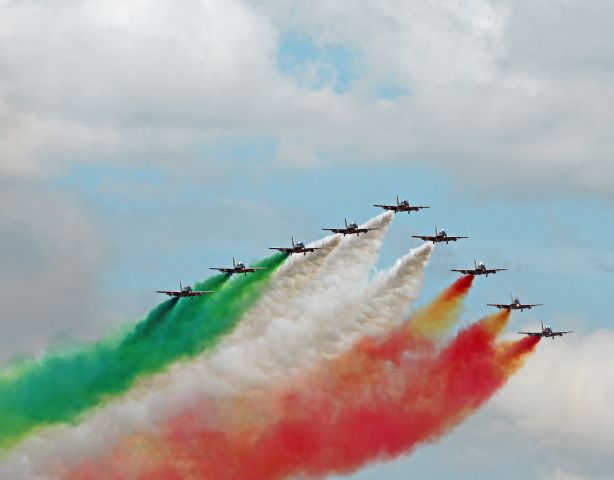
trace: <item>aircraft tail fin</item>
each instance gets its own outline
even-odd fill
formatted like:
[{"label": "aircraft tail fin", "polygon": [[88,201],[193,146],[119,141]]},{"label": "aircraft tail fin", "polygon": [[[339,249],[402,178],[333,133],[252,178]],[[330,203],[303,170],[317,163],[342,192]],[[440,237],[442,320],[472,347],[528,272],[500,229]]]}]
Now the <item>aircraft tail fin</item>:
[{"label": "aircraft tail fin", "polygon": [[477,262],[475,258],[474,259],[474,266],[476,270],[477,268]]},{"label": "aircraft tail fin", "polygon": [[236,265],[235,259],[233,255],[233,267],[237,266]]},{"label": "aircraft tail fin", "polygon": [[400,205],[399,199],[399,195],[397,194],[396,198],[397,204],[397,206]]},{"label": "aircraft tail fin", "polygon": [[295,242],[294,241],[293,236],[291,237],[292,241],[292,246],[294,247],[295,246]]},{"label": "aircraft tail fin", "polygon": [[180,282],[180,290],[182,290],[183,289],[181,280]]}]

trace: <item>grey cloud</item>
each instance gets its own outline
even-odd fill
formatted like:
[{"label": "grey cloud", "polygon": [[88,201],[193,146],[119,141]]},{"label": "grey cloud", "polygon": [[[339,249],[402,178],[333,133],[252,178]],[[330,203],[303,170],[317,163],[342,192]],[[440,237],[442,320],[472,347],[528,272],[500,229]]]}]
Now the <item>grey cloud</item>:
[{"label": "grey cloud", "polygon": [[3,287],[0,291],[0,303],[3,307],[0,317],[0,361],[5,361],[16,354],[36,352],[49,346],[48,339],[62,331],[69,332],[77,337],[95,336],[104,320],[103,298],[100,290],[105,264],[109,255],[108,247],[86,215],[72,202],[70,197],[35,183],[8,184],[3,182],[0,189],[0,210],[1,258],[0,279]]},{"label": "grey cloud", "polygon": [[614,274],[614,261],[599,256],[591,255],[588,260],[590,265],[595,269],[601,272],[610,274]]}]

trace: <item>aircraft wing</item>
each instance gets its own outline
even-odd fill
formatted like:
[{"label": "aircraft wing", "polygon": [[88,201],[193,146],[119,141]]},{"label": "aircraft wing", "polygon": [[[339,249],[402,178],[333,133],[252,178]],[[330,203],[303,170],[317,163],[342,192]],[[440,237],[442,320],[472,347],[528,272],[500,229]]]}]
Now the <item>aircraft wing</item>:
[{"label": "aircraft wing", "polygon": [[343,233],[347,231],[345,228],[322,228],[322,230],[334,232],[332,233]]},{"label": "aircraft wing", "polygon": [[377,230],[380,228],[378,227],[374,227],[372,228],[359,228],[355,230],[354,231],[354,232],[361,233],[366,233],[373,230]]},{"label": "aircraft wing", "polygon": [[321,249],[323,247],[305,247],[301,250],[304,252],[313,252]]},{"label": "aircraft wing", "polygon": [[247,267],[244,269],[239,273],[246,272],[254,272],[267,269],[265,268],[267,267]]},{"label": "aircraft wing", "polygon": [[511,309],[511,305],[507,304],[487,304],[488,306],[492,306],[501,309]]},{"label": "aircraft wing", "polygon": [[393,210],[396,212],[399,208],[399,206],[397,205],[378,205],[374,203],[373,206],[382,208],[385,210]]},{"label": "aircraft wing", "polygon": [[493,269],[486,269],[485,272],[489,274],[493,274],[499,271],[504,271],[508,269],[504,268],[495,268]]},{"label": "aircraft wing", "polygon": [[453,241],[457,241],[459,239],[465,239],[469,237],[463,236],[448,236],[444,238],[446,239],[445,240]]},{"label": "aircraft wing", "polygon": [[181,295],[181,292],[175,291],[165,291],[157,290],[157,293],[165,294],[169,296],[177,296],[177,297]]},{"label": "aircraft wing", "polygon": [[524,334],[530,336],[542,337],[543,336],[542,332],[520,332],[519,330],[518,334]]},{"label": "aircraft wing", "polygon": [[430,208],[430,206],[410,206],[409,209],[412,210],[417,211],[417,210]]},{"label": "aircraft wing", "polygon": [[234,268],[216,267],[210,267],[211,270],[217,270],[223,273],[232,273],[236,270]]},{"label": "aircraft wing", "polygon": [[291,247],[269,247],[269,249],[273,250],[277,250],[286,253],[290,253],[294,251],[295,250]]},{"label": "aircraft wing", "polygon": [[189,293],[189,296],[201,296],[214,293],[214,291],[193,291]]},{"label": "aircraft wing", "polygon": [[436,237],[432,236],[420,236],[412,235],[412,238],[417,238],[421,239],[425,241],[435,241],[436,239]]},{"label": "aircraft wing", "polygon": [[522,304],[521,303],[520,308],[525,308],[530,309],[537,306],[541,306],[544,304]]},{"label": "aircraft wing", "polygon": [[466,275],[469,274],[475,274],[476,272],[476,270],[472,269],[451,269],[451,271],[462,273]]},{"label": "aircraft wing", "polygon": [[555,336],[563,336],[563,334],[573,333],[573,331],[562,331],[558,332],[552,332],[552,335]]}]

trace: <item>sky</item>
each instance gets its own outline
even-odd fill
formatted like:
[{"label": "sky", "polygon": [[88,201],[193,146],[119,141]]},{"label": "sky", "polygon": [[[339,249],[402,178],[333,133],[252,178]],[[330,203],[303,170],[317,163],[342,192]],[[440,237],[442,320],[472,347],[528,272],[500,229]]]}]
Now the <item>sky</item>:
[{"label": "sky", "polygon": [[267,255],[269,246],[321,237],[321,227],[341,224],[345,218],[363,222],[378,212],[371,204],[393,202],[397,195],[432,207],[417,214],[397,216],[385,240],[378,269],[421,243],[410,236],[432,232],[435,226],[470,239],[434,249],[420,302],[425,303],[457,277],[449,269],[473,265],[473,259],[510,270],[475,282],[463,316],[469,322],[489,312],[484,304],[506,302],[511,292],[544,308],[514,315],[511,329],[537,328],[540,321],[575,333],[555,342],[542,342],[533,358],[487,406],[444,439],[397,460],[374,465],[343,478],[523,478],[545,480],[614,479],[611,445],[614,441],[614,327],[611,315],[611,288],[614,271],[614,171],[613,152],[614,48],[611,30],[612,4],[604,1],[419,1],[298,2],[229,0],[172,2],[164,0],[28,2],[5,0],[0,2],[0,297],[0,363],[39,354],[49,347],[97,339],[138,318],[159,301],[154,290],[206,278],[209,266],[227,264],[233,256],[250,261]]}]

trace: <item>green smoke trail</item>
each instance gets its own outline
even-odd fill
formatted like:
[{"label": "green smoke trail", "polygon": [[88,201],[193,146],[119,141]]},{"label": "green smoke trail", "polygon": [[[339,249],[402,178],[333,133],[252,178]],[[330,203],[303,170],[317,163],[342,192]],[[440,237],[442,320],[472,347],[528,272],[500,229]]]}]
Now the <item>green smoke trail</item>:
[{"label": "green smoke trail", "polygon": [[201,297],[167,300],[151,311],[148,316],[126,335],[68,351],[57,352],[12,368],[7,372],[0,372],[0,449],[7,449],[36,430],[56,423],[77,423],[87,410],[129,390],[136,380],[146,375],[162,371],[173,362],[199,354],[212,347],[236,325],[242,315],[263,293],[273,272],[287,258],[286,254],[276,254],[256,264],[268,269],[228,280],[227,275],[215,275],[195,288],[216,290],[215,294]]}]

